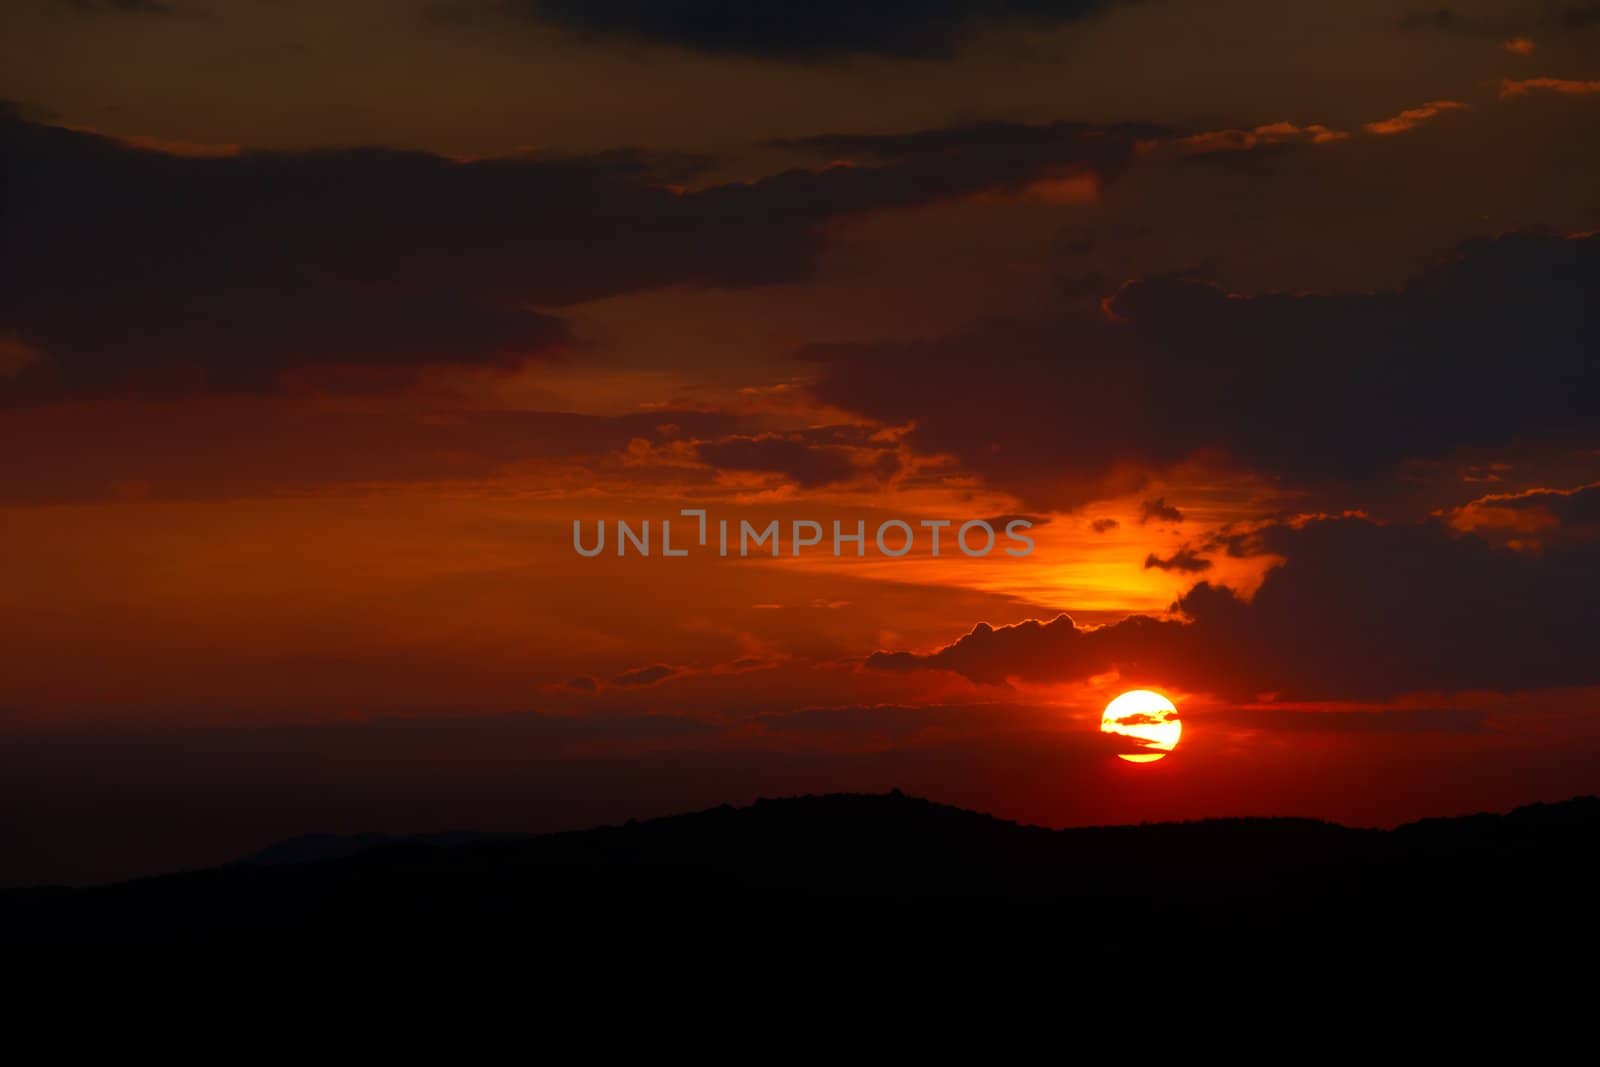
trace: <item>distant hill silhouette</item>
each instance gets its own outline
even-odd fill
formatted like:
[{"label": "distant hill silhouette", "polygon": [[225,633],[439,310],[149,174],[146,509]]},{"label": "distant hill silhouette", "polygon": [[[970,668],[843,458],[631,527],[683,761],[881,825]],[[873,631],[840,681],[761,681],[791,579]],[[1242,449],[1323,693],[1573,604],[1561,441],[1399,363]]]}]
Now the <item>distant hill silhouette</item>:
[{"label": "distant hill silhouette", "polygon": [[386,845],[407,843],[446,847],[530,840],[534,835],[528,834],[473,832],[450,832],[405,836],[369,832],[354,834],[310,834],[295,836],[274,844],[240,862],[245,864],[271,866],[344,858]]},{"label": "distant hill silhouette", "polygon": [[1074,915],[1121,914],[1132,925],[1179,905],[1186,914],[1272,908],[1390,911],[1443,906],[1542,908],[1588,884],[1600,839],[1600,797],[1524,807],[1507,814],[1424,820],[1389,831],[1351,829],[1309,819],[1253,818],[1058,830],[1029,827],[894,792],[884,795],[841,794],[773,800],[591,830],[538,836],[455,834],[399,839],[377,834],[295,838],[236,864],[95,888],[16,889],[0,892],[0,940],[143,940],[339,929],[350,932],[499,930],[594,912],[643,918],[825,898],[877,898],[883,900],[990,898],[1105,906],[1073,911]]}]

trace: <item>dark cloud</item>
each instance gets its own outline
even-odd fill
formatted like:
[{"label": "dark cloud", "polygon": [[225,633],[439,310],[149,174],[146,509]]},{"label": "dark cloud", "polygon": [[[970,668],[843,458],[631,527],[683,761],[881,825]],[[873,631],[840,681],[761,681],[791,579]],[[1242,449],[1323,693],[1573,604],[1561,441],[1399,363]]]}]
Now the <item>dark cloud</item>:
[{"label": "dark cloud", "polygon": [[1080,629],[1068,616],[998,628],[982,624],[953,644],[928,655],[879,652],[868,659],[871,667],[898,670],[945,668],[981,682],[998,683],[1010,678],[1043,683],[1081,680],[1116,669],[1128,680],[1246,699],[1269,692],[1290,699],[1378,699],[1415,691],[1520,690],[1600,684],[1600,662],[1591,652],[1600,624],[1600,540],[1556,546],[1537,556],[1495,547],[1473,535],[1455,535],[1443,524],[1385,525],[1358,517],[1276,524],[1259,532],[1259,550],[1285,558],[1248,602],[1226,587],[1200,582],[1174,605],[1181,618],[1134,616],[1098,629]]},{"label": "dark cloud", "polygon": [[900,459],[894,443],[875,439],[873,427],[848,424],[819,426],[792,432],[738,433],[696,443],[695,457],[717,470],[778,474],[804,489],[865,479],[888,480],[900,471]]},{"label": "dark cloud", "polygon": [[755,436],[734,436],[697,445],[697,456],[701,461],[723,470],[778,473],[804,489],[852,481],[861,473],[852,460],[852,450],[838,445],[821,445],[786,436],[768,434]]},{"label": "dark cloud", "polygon": [[1146,500],[1141,503],[1139,523],[1143,525],[1155,520],[1176,523],[1181,523],[1184,517],[1182,512],[1174,506],[1168,505],[1163,496],[1150,500]]},{"label": "dark cloud", "polygon": [[1116,528],[1120,525],[1116,519],[1108,518],[1095,519],[1090,525],[1092,530],[1096,533],[1105,533]]},{"label": "dark cloud", "polygon": [[986,120],[911,132],[874,134],[826,134],[774,140],[768,146],[802,151],[823,159],[888,162],[966,160],[973,164],[992,167],[1001,159],[1008,168],[1029,170],[1050,165],[1083,161],[1097,141],[1106,149],[1101,163],[1109,167],[1120,162],[1126,144],[1169,134],[1165,127],[1135,123],[1106,125],[1067,121],[1033,125],[1006,121]]},{"label": "dark cloud", "polygon": [[313,365],[412,367],[430,364],[509,365],[555,352],[566,340],[566,327],[547,309],[672,284],[744,287],[808,277],[830,218],[1027,184],[1064,167],[1113,174],[1132,154],[1131,134],[1091,127],[1010,128],[1026,146],[1011,154],[987,151],[908,157],[878,165],[793,170],[763,179],[685,192],[672,184],[704,161],[620,151],[576,158],[529,156],[471,161],[380,149],[297,152],[156,150],[101,136],[25,122],[10,108],[0,111],[0,157],[6,169],[0,228],[7,252],[5,285],[0,288],[0,331],[32,357],[0,380],[0,397],[13,403],[143,389],[261,391],[291,369]]},{"label": "dark cloud", "polygon": [[1147,555],[1143,565],[1145,569],[1157,569],[1187,573],[1198,573],[1210,569],[1213,564],[1210,560],[1200,556],[1186,545],[1167,558],[1163,558],[1154,553]]},{"label": "dark cloud", "polygon": [[1162,127],[1131,123],[1105,124],[1063,121],[1036,125],[1006,122],[975,122],[903,134],[871,135],[828,135],[778,142],[783,147],[804,152],[829,165],[819,169],[791,170],[748,185],[733,185],[706,191],[732,207],[762,201],[767,210],[779,209],[816,220],[883,207],[907,206],[957,198],[985,191],[1019,192],[1041,180],[1088,173],[1108,180],[1121,174],[1132,160],[1140,141],[1164,132]]},{"label": "dark cloud", "polygon": [[890,0],[867,4],[838,0],[771,0],[762,4],[736,0],[491,0],[441,5],[436,11],[458,20],[490,12],[526,18],[586,37],[664,44],[706,53],[797,61],[815,61],[862,55],[925,59],[953,56],[972,32],[983,27],[1013,25],[1044,27],[1087,19],[1116,5],[1117,0]]},{"label": "dark cloud", "polygon": [[1600,237],[1507,236],[1471,242],[1397,291],[1242,296],[1178,277],[1129,283],[1103,305],[1077,301],[1048,316],[988,320],[959,335],[905,343],[812,345],[799,354],[821,368],[814,389],[820,401],[893,425],[915,424],[905,439],[918,452],[953,454],[995,486],[1015,491],[1032,507],[1073,507],[1106,495],[1119,467],[1131,461],[1154,473],[1215,449],[1237,464],[1297,486],[1350,485],[1384,474],[1406,459],[1444,456],[1464,446],[1499,446],[1528,435],[1570,434],[1592,440],[1600,410],[1600,322],[1590,310],[1600,301]]},{"label": "dark cloud", "polygon": [[1116,717],[1113,721],[1122,726],[1147,725],[1158,725],[1170,721],[1170,716],[1166,713],[1155,714],[1140,712],[1135,712]]},{"label": "dark cloud", "polygon": [[168,15],[177,12],[174,7],[159,0],[65,0],[65,5],[77,11],[86,13],[109,12],[139,15]]},{"label": "dark cloud", "polygon": [[1454,7],[1444,6],[1412,10],[1402,15],[1399,24],[1403,30],[1428,31],[1472,37],[1498,37],[1515,32],[1540,27],[1553,30],[1585,30],[1600,24],[1600,2],[1587,0],[1579,3],[1545,3],[1538,14],[1524,17],[1511,13],[1498,17],[1487,17],[1466,13]]},{"label": "dark cloud", "polygon": [[1179,622],[1134,615],[1112,626],[1091,630],[1079,629],[1070,617],[1063,614],[1048,622],[1029,620],[999,629],[983,622],[955,643],[926,656],[907,652],[876,652],[867,659],[869,668],[897,671],[948,669],[981,683],[1002,684],[1011,678],[1041,682],[1080,680],[1116,667],[1130,674],[1146,668],[1159,671],[1171,668],[1171,649],[1186,642],[1187,628]]},{"label": "dark cloud", "polygon": [[678,673],[678,669],[665,663],[637,668],[623,672],[611,679],[611,685],[623,687],[638,687],[654,685]]},{"label": "dark cloud", "polygon": [[1586,3],[1567,5],[1559,7],[1556,16],[1562,26],[1571,29],[1588,29],[1600,25],[1600,2],[1591,1]]},{"label": "dark cloud", "polygon": [[597,680],[590,676],[585,675],[572,678],[566,683],[566,687],[572,690],[582,692],[596,692],[599,688]]},{"label": "dark cloud", "polygon": [[[1068,224],[1053,256],[1063,291],[1099,300],[1127,280],[1173,273],[1215,283],[1236,294],[1256,294],[1273,290],[1334,293],[1397,289],[1461,243],[1476,237],[1516,231],[1574,233],[1600,229],[1596,200],[1581,176],[1594,172],[1600,97],[1533,91],[1510,106],[1488,98],[1494,89],[1479,81],[1477,92],[1458,84],[1457,99],[1471,103],[1392,136],[1371,136],[1361,126],[1434,99],[1446,86],[1422,87],[1401,98],[1369,103],[1356,112],[1322,113],[1347,137],[1316,143],[1261,143],[1245,151],[1199,151],[1200,124],[1183,126],[1196,137],[1171,137],[1105,192],[1096,208]],[[1464,62],[1502,64],[1501,37],[1474,46],[1444,47],[1438,56],[1457,55]],[[1524,64],[1510,59],[1503,73],[1531,74]]]},{"label": "dark cloud", "polygon": [[1504,32],[1501,28],[1447,6],[1409,11],[1402,15],[1399,21],[1400,28],[1406,30],[1429,30],[1442,33],[1481,36]]}]

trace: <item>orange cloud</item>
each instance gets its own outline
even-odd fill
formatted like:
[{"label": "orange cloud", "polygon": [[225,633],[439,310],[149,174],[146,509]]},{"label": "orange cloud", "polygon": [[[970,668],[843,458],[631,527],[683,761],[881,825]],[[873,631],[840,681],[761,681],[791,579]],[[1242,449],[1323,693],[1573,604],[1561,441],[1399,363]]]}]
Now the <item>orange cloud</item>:
[{"label": "orange cloud", "polygon": [[1565,95],[1582,95],[1600,92],[1600,80],[1580,80],[1540,77],[1525,79],[1502,79],[1499,96],[1503,99],[1526,95],[1535,92],[1552,92]]},{"label": "orange cloud", "polygon": [[1568,489],[1538,487],[1517,493],[1489,494],[1450,511],[1440,513],[1452,528],[1499,541],[1516,550],[1539,552],[1550,538],[1559,537],[1571,540],[1591,540],[1600,525],[1600,481]]},{"label": "orange cloud", "polygon": [[1523,56],[1531,55],[1535,49],[1535,43],[1527,37],[1518,36],[1507,40],[1503,44],[1504,50],[1514,55]]},{"label": "orange cloud", "polygon": [[1348,132],[1334,130],[1320,123],[1301,126],[1286,122],[1279,122],[1248,129],[1228,129],[1206,132],[1176,139],[1143,142],[1137,147],[1141,155],[1153,155],[1168,152],[1182,155],[1203,154],[1228,151],[1247,151],[1266,144],[1303,143],[1320,144],[1338,141],[1348,138]]},{"label": "orange cloud", "polygon": [[1467,105],[1458,101],[1446,100],[1435,100],[1417,107],[1404,110],[1389,118],[1365,124],[1363,128],[1370,134],[1385,136],[1406,132],[1445,111],[1466,109]]}]

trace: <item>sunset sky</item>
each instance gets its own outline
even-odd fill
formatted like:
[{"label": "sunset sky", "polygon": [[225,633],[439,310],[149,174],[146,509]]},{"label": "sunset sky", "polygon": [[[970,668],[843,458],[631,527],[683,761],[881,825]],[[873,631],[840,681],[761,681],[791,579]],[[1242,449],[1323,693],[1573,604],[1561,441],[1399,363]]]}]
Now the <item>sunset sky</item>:
[{"label": "sunset sky", "polygon": [[[1584,0],[1464,3],[1049,0],[908,4],[444,0],[22,0],[0,14],[0,811],[0,883],[102,879],[227,860],[295,832],[565,829],[776,795],[892,788],[1049,827],[1259,813],[1379,825],[1600,791],[1600,6]],[[789,553],[788,524],[1019,518],[1033,522],[1027,555]],[[578,556],[573,521],[693,526],[682,508],[786,530],[780,558]],[[1182,714],[1182,741],[1167,759],[1119,762],[1098,729],[1106,702],[1136,687],[1167,694]]]}]

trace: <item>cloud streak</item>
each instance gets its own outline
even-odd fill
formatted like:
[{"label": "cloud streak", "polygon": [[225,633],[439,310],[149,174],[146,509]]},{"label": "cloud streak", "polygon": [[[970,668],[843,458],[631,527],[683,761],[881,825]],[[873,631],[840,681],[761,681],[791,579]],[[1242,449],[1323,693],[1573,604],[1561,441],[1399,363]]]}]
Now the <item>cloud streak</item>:
[{"label": "cloud streak", "polygon": [[1388,136],[1406,132],[1444,112],[1467,109],[1468,105],[1458,101],[1441,99],[1412,108],[1406,109],[1389,118],[1367,123],[1363,127],[1368,133],[1381,136]]},{"label": "cloud streak", "polygon": [[1513,98],[1540,93],[1545,93],[1572,96],[1579,96],[1600,93],[1600,80],[1584,80],[1547,77],[1538,77],[1525,79],[1503,79],[1500,84],[1499,96],[1503,99]]}]

